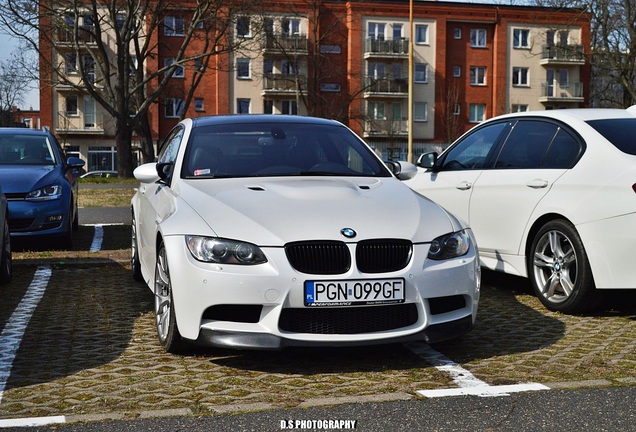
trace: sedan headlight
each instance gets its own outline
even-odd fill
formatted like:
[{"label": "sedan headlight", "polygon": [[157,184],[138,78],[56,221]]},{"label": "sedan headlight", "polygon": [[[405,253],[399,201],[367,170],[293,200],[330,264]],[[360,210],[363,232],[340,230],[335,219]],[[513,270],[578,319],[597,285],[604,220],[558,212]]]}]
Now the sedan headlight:
[{"label": "sedan headlight", "polygon": [[463,230],[458,232],[447,234],[439,237],[433,240],[429,249],[428,258],[435,260],[442,260],[456,258],[467,254],[470,248],[471,241],[469,235]]},{"label": "sedan headlight", "polygon": [[200,261],[227,264],[253,265],[267,262],[265,255],[258,246],[249,243],[219,238],[215,238],[198,236],[193,236],[187,235],[186,240],[188,248],[194,258]]},{"label": "sedan headlight", "polygon": [[31,201],[36,201],[51,200],[60,198],[62,194],[62,187],[59,185],[50,185],[45,187],[32,191],[27,194],[25,199]]}]

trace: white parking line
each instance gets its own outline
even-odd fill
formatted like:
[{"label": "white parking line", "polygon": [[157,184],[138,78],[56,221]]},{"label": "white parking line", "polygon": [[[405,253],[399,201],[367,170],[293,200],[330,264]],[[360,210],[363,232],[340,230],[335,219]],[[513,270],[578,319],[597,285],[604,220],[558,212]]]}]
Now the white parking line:
[{"label": "white parking line", "polygon": [[102,224],[98,224],[94,226],[95,231],[92,243],[89,250],[91,252],[97,252],[101,250],[101,248],[103,240],[104,233],[103,226]]},{"label": "white parking line", "polygon": [[0,419],[0,428],[19,427],[27,427],[44,426],[48,425],[66,423],[66,419],[65,416],[52,416],[48,417],[29,418],[9,419]]},{"label": "white parking line", "polygon": [[4,391],[11,372],[14,360],[29,322],[38,304],[45,292],[52,273],[51,267],[46,266],[38,268],[30,285],[18,306],[9,319],[0,335],[0,403],[2,402]]},{"label": "white parking line", "polygon": [[441,389],[435,390],[417,390],[416,393],[429,398],[438,397],[466,395],[474,395],[484,397],[490,397],[507,396],[511,393],[529,391],[546,390],[550,387],[536,383],[519,384],[515,385],[491,386],[475,377],[472,373],[455,363],[437,351],[433,350],[427,343],[407,343],[405,346],[439,370],[448,374],[453,378],[453,382],[460,388]]}]

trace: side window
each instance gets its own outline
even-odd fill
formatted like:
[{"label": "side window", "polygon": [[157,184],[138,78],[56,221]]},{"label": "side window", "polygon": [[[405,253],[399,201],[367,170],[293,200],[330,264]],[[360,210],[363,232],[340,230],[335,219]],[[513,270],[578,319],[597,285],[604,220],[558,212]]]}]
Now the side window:
[{"label": "side window", "polygon": [[[181,126],[177,126],[168,136],[164,142],[160,150],[159,155],[158,163],[174,163],[176,159],[180,144],[182,140],[184,132],[184,128]],[[173,165],[170,169],[170,173],[168,177],[171,177],[174,167]]]},{"label": "side window", "polygon": [[514,126],[499,155],[494,168],[511,169],[528,169],[539,168],[546,152],[556,135],[559,127],[554,123],[532,120],[521,120]]},{"label": "side window", "polygon": [[480,128],[463,139],[450,149],[444,158],[442,163],[441,170],[471,170],[484,168],[488,156],[498,141],[503,132],[507,127],[509,123],[505,122],[493,124]]},{"label": "side window", "polygon": [[542,168],[569,168],[573,167],[581,153],[581,147],[579,142],[576,138],[566,131],[560,128],[556,135],[541,164]]}]

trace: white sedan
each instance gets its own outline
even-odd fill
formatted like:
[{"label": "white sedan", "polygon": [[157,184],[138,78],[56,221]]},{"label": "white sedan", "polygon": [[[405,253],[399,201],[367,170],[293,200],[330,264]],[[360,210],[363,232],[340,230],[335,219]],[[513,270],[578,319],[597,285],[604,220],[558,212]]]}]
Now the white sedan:
[{"label": "white sedan", "polygon": [[133,172],[141,185],[132,200],[132,269],[135,279],[144,281],[154,293],[157,331],[160,343],[168,352],[179,352],[194,342],[212,346],[255,349],[279,349],[290,346],[330,346],[371,344],[416,340],[435,342],[460,336],[473,328],[478,308],[480,277],[478,250],[471,230],[448,212],[405,186],[397,177],[406,178],[416,172],[415,166],[404,163],[384,164],[364,142],[339,122],[295,116],[250,115],[208,117],[184,120],[173,129],[160,148],[158,163],[144,164]]},{"label": "white sedan", "polygon": [[626,110],[594,109],[576,109],[518,113],[496,117],[477,126],[460,138],[439,156],[434,153],[424,154],[419,159],[420,172],[406,183],[413,189],[434,200],[470,224],[479,242],[482,265],[488,268],[530,278],[537,296],[548,309],[568,313],[586,312],[597,308],[603,300],[603,289],[636,288],[636,274],[634,264],[636,209],[636,106]]}]

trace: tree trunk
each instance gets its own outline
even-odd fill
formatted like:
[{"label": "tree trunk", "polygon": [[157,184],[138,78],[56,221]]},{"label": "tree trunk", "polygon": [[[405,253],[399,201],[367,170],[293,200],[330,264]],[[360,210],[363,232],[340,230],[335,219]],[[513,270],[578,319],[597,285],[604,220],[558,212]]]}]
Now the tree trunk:
[{"label": "tree trunk", "polygon": [[119,177],[128,178],[133,177],[133,166],[131,145],[133,130],[132,126],[126,122],[119,119],[118,118],[116,126],[115,137],[118,161],[118,166],[117,168]]},{"label": "tree trunk", "polygon": [[141,163],[149,163],[155,161],[155,153],[154,149],[152,133],[150,124],[147,112],[140,116],[139,123],[139,133],[141,140],[141,147],[142,159]]}]

